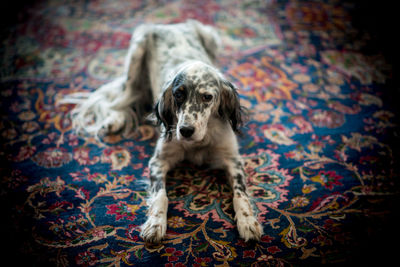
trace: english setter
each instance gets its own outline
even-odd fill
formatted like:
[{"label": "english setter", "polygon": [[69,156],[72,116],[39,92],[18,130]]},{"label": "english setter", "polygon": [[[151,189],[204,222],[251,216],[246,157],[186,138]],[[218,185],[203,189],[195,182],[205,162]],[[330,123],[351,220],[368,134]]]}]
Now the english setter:
[{"label": "english setter", "polygon": [[124,76],[102,87],[90,94],[76,95],[72,98],[82,97],[73,111],[73,123],[76,128],[97,136],[104,133],[122,131],[129,134],[143,119],[155,102],[154,115],[161,128],[162,133],[158,140],[154,154],[149,162],[150,178],[148,218],[141,228],[141,237],[148,242],[160,242],[166,234],[168,201],[166,190],[166,175],[177,163],[186,160],[198,165],[203,165],[226,170],[228,179],[233,189],[233,205],[239,234],[245,240],[259,240],[263,232],[262,228],[255,216],[246,187],[244,165],[238,150],[238,143],[235,135],[242,123],[242,110],[236,88],[214,66],[220,41],[215,29],[192,19],[184,23],[168,25],[154,25],[146,24],[138,27],[134,32],[125,64]]}]

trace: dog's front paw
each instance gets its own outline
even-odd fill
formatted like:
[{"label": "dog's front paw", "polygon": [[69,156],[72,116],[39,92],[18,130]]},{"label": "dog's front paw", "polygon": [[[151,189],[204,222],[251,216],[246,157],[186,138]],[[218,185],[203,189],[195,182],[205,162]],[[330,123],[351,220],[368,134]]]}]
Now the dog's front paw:
[{"label": "dog's front paw", "polygon": [[260,240],[263,233],[263,230],[260,224],[255,217],[247,214],[240,213],[236,215],[237,221],[237,226],[240,237],[243,238],[246,242],[250,240],[254,240],[258,241]]},{"label": "dog's front paw", "polygon": [[167,227],[166,217],[165,219],[164,216],[150,216],[141,228],[141,237],[147,242],[154,243],[158,243],[162,240],[165,235]]}]

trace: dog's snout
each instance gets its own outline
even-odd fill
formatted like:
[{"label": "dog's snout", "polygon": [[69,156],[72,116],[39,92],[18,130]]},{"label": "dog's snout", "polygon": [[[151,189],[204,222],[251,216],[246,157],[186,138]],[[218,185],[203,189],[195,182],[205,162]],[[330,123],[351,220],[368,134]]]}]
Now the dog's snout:
[{"label": "dog's snout", "polygon": [[183,137],[188,138],[192,136],[195,130],[195,128],[191,126],[182,126],[179,131],[180,131],[180,133]]}]

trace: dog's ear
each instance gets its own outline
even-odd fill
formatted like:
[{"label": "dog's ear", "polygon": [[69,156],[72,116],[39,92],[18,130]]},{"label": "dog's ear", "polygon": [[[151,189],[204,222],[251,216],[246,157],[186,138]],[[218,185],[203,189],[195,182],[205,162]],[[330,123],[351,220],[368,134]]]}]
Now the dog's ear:
[{"label": "dog's ear", "polygon": [[166,137],[170,138],[172,137],[172,133],[171,129],[174,122],[174,102],[172,92],[172,86],[170,83],[165,90],[163,92],[161,97],[155,106],[154,111],[155,117],[156,115],[157,122],[160,126],[162,124],[165,128],[165,133],[164,133]]},{"label": "dog's ear", "polygon": [[238,93],[236,88],[233,84],[226,80],[223,80],[222,85],[220,97],[220,103],[218,111],[219,115],[224,119],[229,121],[232,128],[236,133],[241,133],[240,128],[243,124],[246,116],[247,116],[247,112],[245,108],[240,105],[240,101]]}]

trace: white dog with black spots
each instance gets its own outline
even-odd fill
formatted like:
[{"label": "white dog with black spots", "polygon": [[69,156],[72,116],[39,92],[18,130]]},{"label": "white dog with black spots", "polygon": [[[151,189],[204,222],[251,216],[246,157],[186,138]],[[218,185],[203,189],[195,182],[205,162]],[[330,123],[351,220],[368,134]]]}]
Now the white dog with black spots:
[{"label": "white dog with black spots", "polygon": [[144,120],[153,107],[153,114],[161,129],[161,134],[158,140],[154,154],[149,163],[150,179],[147,220],[141,227],[141,236],[145,241],[155,243],[161,241],[165,235],[167,227],[167,219],[168,199],[166,189],[166,177],[168,172],[180,162],[186,160],[198,165],[207,165],[211,168],[224,169],[233,191],[233,204],[238,232],[244,240],[260,240],[263,230],[254,213],[246,186],[246,178],[243,161],[240,155],[236,134],[242,124],[243,112],[235,86],[227,80],[214,66],[220,44],[218,35],[215,29],[193,20],[184,23],[168,25],[146,24],[138,27],[134,32],[127,57],[123,76],[101,87],[93,93],[71,95],[63,101],[78,103],[72,112],[73,124],[77,130],[98,136],[121,131],[125,134],[133,132]]}]

